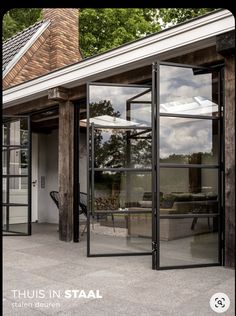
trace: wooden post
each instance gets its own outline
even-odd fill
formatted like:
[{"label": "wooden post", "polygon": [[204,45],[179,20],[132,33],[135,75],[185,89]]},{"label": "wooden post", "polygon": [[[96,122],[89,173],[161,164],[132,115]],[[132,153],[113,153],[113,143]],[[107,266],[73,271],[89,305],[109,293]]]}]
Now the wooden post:
[{"label": "wooden post", "polygon": [[48,95],[49,99],[57,100],[59,104],[59,137],[58,160],[58,170],[59,192],[59,239],[67,242],[72,241],[73,237],[73,199],[74,193],[73,189],[74,185],[74,105],[68,98],[68,94],[67,90],[59,87],[48,90]]},{"label": "wooden post", "polygon": [[225,115],[224,119],[225,127],[225,192],[225,266],[231,267],[235,267],[235,55],[230,55],[225,60]]},{"label": "wooden post", "polygon": [[225,135],[224,139],[225,143],[225,224],[225,266],[230,267],[235,267],[235,30],[216,36],[216,51],[225,58],[225,72],[224,85],[225,89],[224,116],[224,131]]},{"label": "wooden post", "polygon": [[224,115],[224,131],[225,153],[225,223],[225,266],[230,267],[235,267],[235,30],[216,36],[216,49],[218,53],[224,57],[225,65],[224,88],[225,86]]}]

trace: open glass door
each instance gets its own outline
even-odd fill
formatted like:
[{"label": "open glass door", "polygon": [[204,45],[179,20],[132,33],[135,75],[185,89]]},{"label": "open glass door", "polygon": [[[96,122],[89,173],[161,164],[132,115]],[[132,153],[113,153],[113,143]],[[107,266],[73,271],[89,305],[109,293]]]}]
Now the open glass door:
[{"label": "open glass door", "polygon": [[140,255],[151,255],[152,235],[152,116],[151,87],[147,85],[130,85],[99,83],[90,83],[88,88],[87,118],[79,123],[87,126],[88,185],[87,189],[89,210],[87,236],[88,256]]},{"label": "open glass door", "polygon": [[2,195],[3,199],[2,208],[2,227],[3,235],[31,235],[31,167],[30,128],[30,121],[29,117],[18,116],[12,117],[4,116],[2,123],[2,135],[3,139],[2,144],[2,156],[3,160],[2,169]]},{"label": "open glass door", "polygon": [[154,237],[153,268],[160,269],[214,265],[221,264],[222,256],[222,246],[221,213],[223,208],[221,194],[222,173],[221,134],[221,104],[219,87],[220,79],[219,71],[176,64],[159,63],[155,65],[156,73],[155,84],[157,119],[157,153],[156,157],[157,171],[156,217],[154,219],[155,233]]}]

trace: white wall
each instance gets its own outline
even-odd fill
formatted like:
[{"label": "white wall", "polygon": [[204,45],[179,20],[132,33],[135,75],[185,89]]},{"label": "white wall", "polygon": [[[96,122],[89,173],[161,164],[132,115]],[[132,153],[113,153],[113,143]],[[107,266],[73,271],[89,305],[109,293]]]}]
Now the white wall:
[{"label": "white wall", "polygon": [[[50,196],[50,191],[58,191],[58,130],[54,130],[52,133],[47,135],[39,134],[39,140],[38,138],[39,148],[39,157],[38,174],[39,178],[38,195],[38,222],[57,223],[59,222],[58,210],[56,206],[52,200]],[[45,177],[45,187],[42,187],[43,185],[42,177]]]},{"label": "white wall", "polygon": [[[58,130],[54,130],[51,134],[47,135],[43,134],[38,135],[38,146],[39,157],[38,162],[38,178],[39,182],[38,189],[38,222],[57,223],[59,222],[58,210],[56,206],[52,200],[50,196],[50,191],[58,191]],[[80,163],[79,167],[80,177],[80,191],[87,192],[87,163],[86,140],[86,134],[80,134],[80,151],[79,155]],[[45,188],[42,187],[42,177],[45,177]]]}]

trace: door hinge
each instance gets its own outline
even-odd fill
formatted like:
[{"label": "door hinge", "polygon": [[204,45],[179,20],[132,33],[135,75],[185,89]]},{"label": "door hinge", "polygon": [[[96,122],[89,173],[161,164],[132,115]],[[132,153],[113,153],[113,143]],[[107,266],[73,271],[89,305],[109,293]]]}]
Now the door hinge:
[{"label": "door hinge", "polygon": [[156,72],[158,70],[158,66],[157,62],[154,62],[152,65],[152,70]]},{"label": "door hinge", "polygon": [[158,250],[158,246],[157,242],[153,241],[152,244],[152,252],[156,252]]}]

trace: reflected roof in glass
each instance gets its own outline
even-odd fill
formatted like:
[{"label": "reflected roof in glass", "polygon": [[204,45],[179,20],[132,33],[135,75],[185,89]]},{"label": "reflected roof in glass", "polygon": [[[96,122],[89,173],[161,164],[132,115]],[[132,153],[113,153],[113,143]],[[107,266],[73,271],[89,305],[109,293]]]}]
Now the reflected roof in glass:
[{"label": "reflected roof in glass", "polygon": [[187,98],[181,98],[180,100],[176,100],[171,102],[163,103],[160,104],[160,112],[162,113],[166,113],[185,114],[183,113],[194,115],[199,115],[209,113],[209,114],[213,113],[218,112],[218,104],[217,104],[213,102],[212,101],[200,96],[195,96],[197,97]]},{"label": "reflected roof in glass", "polygon": [[[100,116],[94,117],[89,119],[90,124],[94,123],[97,126],[106,126],[117,127],[115,126],[122,127],[134,127],[139,126],[137,127],[148,126],[146,125],[131,121],[132,120],[127,120],[115,117],[116,116],[102,115]],[[80,126],[87,126],[87,119],[84,119],[80,121]]]}]

